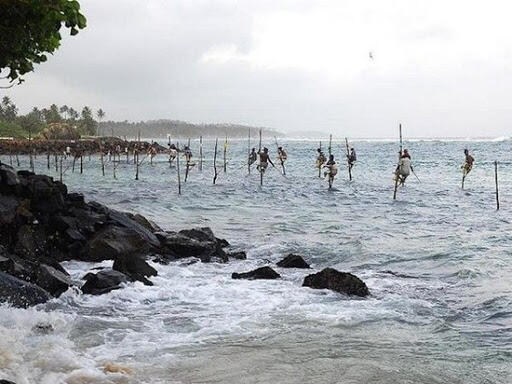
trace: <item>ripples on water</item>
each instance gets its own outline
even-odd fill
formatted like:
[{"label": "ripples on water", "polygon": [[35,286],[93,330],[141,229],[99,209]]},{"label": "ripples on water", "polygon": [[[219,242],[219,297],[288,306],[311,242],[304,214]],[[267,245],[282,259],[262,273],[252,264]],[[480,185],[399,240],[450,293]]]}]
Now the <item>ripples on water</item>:
[{"label": "ripples on water", "polygon": [[[314,166],[315,142],[283,142],[289,153],[286,178],[271,168],[261,189],[256,171],[248,178],[244,161],[247,143],[234,141],[229,148],[228,174],[223,174],[220,155],[218,185],[212,185],[212,141],[205,142],[205,167],[202,173],[193,168],[181,196],[177,195],[176,169],[170,169],[164,156],[158,156],[154,165],[144,164],[139,182],[135,182],[133,165],[120,164],[117,181],[112,178],[111,164],[107,164],[107,177],[101,177],[98,157],[85,162],[85,174],[66,172],[64,179],[70,190],[83,192],[88,197],[122,210],[142,213],[168,230],[207,225],[235,246],[248,250],[248,261],[233,261],[226,265],[181,262],[165,266],[155,265],[159,272],[153,288],[136,283],[101,297],[83,296],[71,290],[58,299],[36,309],[22,310],[0,307],[0,374],[21,383],[137,383],[201,382],[288,383],[362,383],[507,383],[512,381],[511,239],[512,173],[511,142],[407,142],[420,183],[411,176],[406,187],[399,189],[397,202],[392,200],[392,175],[398,145],[390,142],[355,142],[359,160],[354,170],[354,181],[349,184],[343,160],[332,192],[327,190],[327,182],[318,178]],[[330,266],[359,275],[368,285],[372,294],[369,299],[348,299],[331,292],[300,288],[305,271],[276,269],[283,275],[282,281],[232,281],[230,274],[275,262],[289,252],[304,254],[316,270]],[[473,172],[467,178],[465,191],[460,190],[460,167],[466,145],[477,159]],[[495,211],[493,160],[500,161],[501,211]],[[40,320],[54,324],[54,335],[35,335],[31,327]],[[77,280],[92,266],[85,263],[68,262],[65,266]],[[103,373],[103,366],[110,361],[134,371],[129,375]],[[340,160],[344,143],[335,142],[334,152]],[[45,158],[37,157],[37,172],[45,171]],[[275,155],[275,146],[270,140],[266,144]],[[20,159],[26,168],[27,158]]]}]

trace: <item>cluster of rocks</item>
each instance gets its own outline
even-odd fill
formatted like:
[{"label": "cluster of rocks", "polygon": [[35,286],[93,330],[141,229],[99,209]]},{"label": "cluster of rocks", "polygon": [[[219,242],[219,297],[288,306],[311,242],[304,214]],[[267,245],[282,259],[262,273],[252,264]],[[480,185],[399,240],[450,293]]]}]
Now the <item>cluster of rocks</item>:
[{"label": "cluster of rocks", "polygon": [[[246,253],[242,251],[228,252],[229,242],[215,236],[210,228],[197,228],[178,231],[165,231],[141,215],[116,211],[96,202],[86,202],[81,194],[68,192],[66,185],[48,176],[25,171],[15,172],[12,167],[0,163],[0,302],[8,302],[15,306],[24,307],[41,303],[60,295],[73,286],[87,294],[102,294],[122,287],[124,283],[138,281],[152,286],[150,278],[157,275],[157,271],[147,262],[148,257],[161,264],[184,258],[194,257],[203,262],[227,262],[231,259],[246,259]],[[327,269],[313,275],[307,276],[303,285],[315,288],[326,288],[345,293],[363,296],[369,293],[365,284],[354,275]],[[79,281],[73,279],[60,263],[69,260],[93,262],[113,260],[113,267],[84,275]],[[268,266],[247,273],[233,274],[232,278],[280,278],[279,274]],[[297,255],[290,255],[276,265],[285,268],[310,268],[303,258]]]},{"label": "cluster of rocks", "polygon": [[[176,232],[164,231],[141,215],[120,212],[95,202],[85,202],[83,195],[68,192],[65,185],[47,176],[24,171],[15,172],[12,168],[0,163],[0,301],[7,301],[16,306],[24,307],[44,302],[60,295],[71,287],[80,288],[84,293],[101,294],[119,288],[125,282],[138,281],[151,286],[150,278],[158,272],[146,262],[147,257],[163,263],[187,257],[195,257],[204,262],[226,262],[231,258],[245,258],[245,252],[228,253],[224,250],[230,245],[226,240],[217,238],[209,228],[198,228]],[[60,263],[69,260],[96,262],[113,259],[113,268],[85,275],[85,285],[81,281],[74,281]]]},{"label": "cluster of rocks", "polygon": [[[342,272],[336,270],[332,268],[326,268],[319,272],[308,275],[304,278],[303,286],[318,289],[328,289],[349,295],[354,295],[364,297],[369,295],[369,291],[365,283],[356,276],[350,273]],[[282,276],[269,266],[264,266],[248,272],[231,274],[233,279],[278,279]],[[296,268],[309,269],[310,265],[300,255],[290,254],[276,264],[279,268]]]},{"label": "cluster of rocks", "polygon": [[131,154],[136,147],[140,151],[148,150],[152,146],[158,153],[168,151],[168,149],[155,142],[137,141],[128,141],[113,137],[103,137],[101,138],[74,140],[51,140],[41,139],[29,140],[25,139],[7,140],[0,140],[0,155],[27,154],[31,153],[40,155],[53,154],[61,154],[70,148],[72,153],[93,154],[91,153],[109,152],[114,153],[119,147],[124,154],[126,147]]}]

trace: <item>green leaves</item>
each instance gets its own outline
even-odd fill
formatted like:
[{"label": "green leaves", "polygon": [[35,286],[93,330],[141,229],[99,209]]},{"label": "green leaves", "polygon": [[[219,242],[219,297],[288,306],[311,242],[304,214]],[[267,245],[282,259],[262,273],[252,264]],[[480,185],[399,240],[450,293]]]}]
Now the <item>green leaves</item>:
[{"label": "green leaves", "polygon": [[86,27],[87,21],[84,15],[80,13],[80,4],[74,0],[31,0],[27,1],[15,0],[2,0],[2,16],[0,20],[0,74],[7,70],[10,82],[17,80],[21,83],[20,76],[33,70],[33,64],[47,61],[47,54],[52,54],[59,46],[62,37],[60,31],[63,27],[69,29],[72,36],[78,34],[79,30]]}]

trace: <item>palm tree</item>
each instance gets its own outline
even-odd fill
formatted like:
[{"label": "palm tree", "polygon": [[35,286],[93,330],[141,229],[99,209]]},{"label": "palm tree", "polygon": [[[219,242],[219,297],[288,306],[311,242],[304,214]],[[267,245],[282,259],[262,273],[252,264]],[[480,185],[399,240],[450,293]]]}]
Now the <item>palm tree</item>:
[{"label": "palm tree", "polygon": [[66,105],[62,105],[64,106],[61,106],[59,110],[61,114],[63,114],[64,115],[66,120],[68,119],[69,107]]},{"label": "palm tree", "polygon": [[105,116],[105,113],[101,108],[97,110],[97,116],[100,124],[98,124],[96,135],[99,136],[99,125],[100,125],[102,120]]}]

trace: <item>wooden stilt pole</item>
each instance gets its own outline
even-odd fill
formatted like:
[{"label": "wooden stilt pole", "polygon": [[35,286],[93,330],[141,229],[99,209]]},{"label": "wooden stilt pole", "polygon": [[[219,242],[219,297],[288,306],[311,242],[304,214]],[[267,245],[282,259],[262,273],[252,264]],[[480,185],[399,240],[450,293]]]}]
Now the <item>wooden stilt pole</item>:
[{"label": "wooden stilt pole", "polygon": [[345,138],[346,144],[347,159],[348,165],[349,181],[353,180],[352,179],[352,175],[351,172],[352,166],[350,160],[350,152],[349,147],[348,140],[349,139]]},{"label": "wooden stilt pole", "polygon": [[[181,194],[181,178],[180,174],[179,157],[179,151],[177,152],[176,161],[177,174],[178,180],[178,192],[180,196]],[[179,144],[177,141],[177,148],[179,148]]]},{"label": "wooden stilt pole", "polygon": [[[318,177],[321,178],[321,170],[322,164],[318,164]],[[322,150],[322,143],[320,140],[319,145],[319,149]]]},{"label": "wooden stilt pole", "polygon": [[102,146],[100,146],[101,163],[101,165],[102,175],[105,176],[105,166],[104,155],[104,151]]},{"label": "wooden stilt pole", "polygon": [[[47,153],[47,168],[49,171],[50,167],[50,155],[48,151]],[[11,164],[12,166],[12,161]]]},{"label": "wooden stilt pole", "polygon": [[216,163],[217,154],[218,142],[218,138],[216,138],[214,154],[214,173],[213,184],[217,183],[216,182],[217,176],[218,176],[217,172]]},{"label": "wooden stilt pole", "polygon": [[18,153],[16,153],[15,156],[18,168],[19,166],[20,168],[20,163]]},{"label": "wooden stilt pole", "polygon": [[329,144],[328,149],[329,157],[332,153],[332,133],[329,138]]},{"label": "wooden stilt pole", "polygon": [[72,173],[74,173],[75,169],[76,156],[73,156],[72,169]]},{"label": "wooden stilt pole", "polygon": [[202,136],[200,136],[199,145],[199,158],[200,156],[199,163],[199,171],[203,172],[202,171],[203,165],[203,149]]},{"label": "wooden stilt pole", "polygon": [[399,125],[399,131],[400,145],[400,149],[398,159],[398,164],[396,168],[395,175],[395,183],[394,190],[393,199],[396,200],[397,191],[399,179],[398,174],[400,161],[403,149],[402,140],[402,128],[400,123]]},{"label": "wooden stilt pole", "polygon": [[496,161],[494,162],[495,168],[495,180],[496,198],[496,208],[498,211],[500,207],[499,200],[499,195],[498,176],[498,162]]},{"label": "wooden stilt pole", "polygon": [[55,172],[58,172],[58,156],[56,151],[54,154],[55,170]]},{"label": "wooden stilt pole", "polygon": [[63,157],[61,154],[60,159],[60,175],[59,179],[62,184],[63,178]]},{"label": "wooden stilt pole", "polygon": [[248,174],[250,175],[251,166],[250,162],[251,146],[250,147],[251,131],[249,127],[248,132],[248,154],[247,158],[248,170]]},{"label": "wooden stilt pole", "polygon": [[261,165],[261,155],[260,155],[262,148],[262,131],[260,128],[259,133],[259,147],[258,156],[260,157],[258,171],[259,169],[260,177],[260,186],[263,186],[263,173]]},{"label": "wooden stilt pole", "polygon": [[223,170],[225,174],[227,171],[227,153],[228,139],[227,134],[225,140],[224,144],[223,159]]},{"label": "wooden stilt pole", "polygon": [[83,174],[83,156],[81,153],[80,158],[80,174]]},{"label": "wooden stilt pole", "polygon": [[139,180],[139,151],[137,148],[136,152],[136,156],[135,154],[136,160],[136,173],[135,180]]}]

